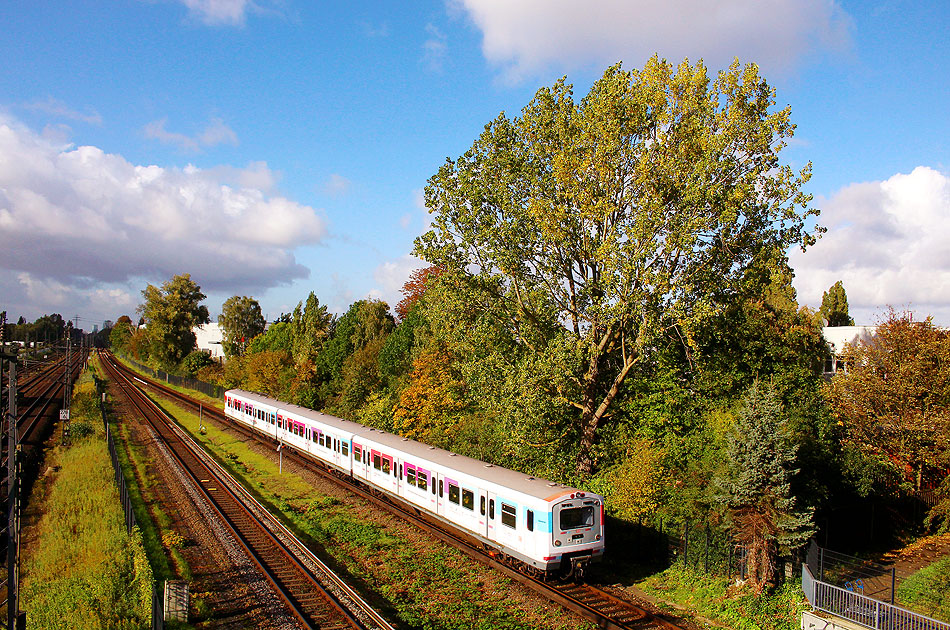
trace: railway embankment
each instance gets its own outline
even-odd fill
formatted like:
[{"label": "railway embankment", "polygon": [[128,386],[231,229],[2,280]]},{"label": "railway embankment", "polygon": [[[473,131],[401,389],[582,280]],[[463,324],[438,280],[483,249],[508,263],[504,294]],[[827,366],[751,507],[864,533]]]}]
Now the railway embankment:
[{"label": "railway embankment", "polygon": [[42,474],[34,485],[24,513],[26,526],[23,533],[21,605],[26,614],[29,628],[146,628],[151,615],[153,576],[139,530],[127,532],[109,455],[92,375],[87,371],[75,385],[71,407],[70,444],[57,443],[46,450]]}]

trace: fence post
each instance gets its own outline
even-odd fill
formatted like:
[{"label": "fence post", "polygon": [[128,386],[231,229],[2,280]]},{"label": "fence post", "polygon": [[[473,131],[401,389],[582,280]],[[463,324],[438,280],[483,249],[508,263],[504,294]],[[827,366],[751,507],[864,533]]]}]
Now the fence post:
[{"label": "fence post", "polygon": [[891,599],[890,603],[894,606],[895,600],[895,591],[896,573],[896,569],[892,565],[891,572],[892,576],[891,577]]},{"label": "fence post", "polygon": [[819,546],[819,568],[818,566],[819,572],[819,581],[824,581],[824,548]]}]

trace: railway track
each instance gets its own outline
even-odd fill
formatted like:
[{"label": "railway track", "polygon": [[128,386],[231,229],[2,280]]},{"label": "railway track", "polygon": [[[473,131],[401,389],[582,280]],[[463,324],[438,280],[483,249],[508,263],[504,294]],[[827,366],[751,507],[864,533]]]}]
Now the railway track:
[{"label": "railway track", "polygon": [[204,498],[225,523],[293,615],[304,628],[369,630],[373,629],[392,630],[392,626],[325,565],[224,470],[133,383],[133,377],[123,373],[109,357],[103,357],[107,373],[169,449],[178,463],[192,478]]},{"label": "railway track", "polygon": [[[595,622],[599,628],[618,630],[682,630],[685,626],[614,595],[594,585],[578,583],[547,582],[524,574],[506,563],[506,558],[490,553],[481,543],[445,526],[415,509],[408,508],[375,491],[327,469],[322,463],[288,449],[284,453],[284,458],[289,458],[334,482],[346,484],[347,489],[403,519],[411,521],[441,540],[459,549],[477,561],[487,564],[546,598]],[[220,408],[208,406],[159,382],[150,380],[142,382],[159,393],[203,414],[234,430],[260,441],[267,440],[263,436],[231,421]]]}]

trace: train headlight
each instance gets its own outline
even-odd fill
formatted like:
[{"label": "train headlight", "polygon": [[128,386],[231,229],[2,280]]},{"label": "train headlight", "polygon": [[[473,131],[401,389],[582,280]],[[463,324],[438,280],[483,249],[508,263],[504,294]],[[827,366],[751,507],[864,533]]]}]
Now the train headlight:
[{"label": "train headlight", "polygon": [[555,540],[554,545],[557,547],[561,546],[561,544],[562,544],[560,540]]},{"label": "train headlight", "polygon": [[598,534],[595,536],[595,540],[597,541],[601,540],[601,536],[602,535]]}]

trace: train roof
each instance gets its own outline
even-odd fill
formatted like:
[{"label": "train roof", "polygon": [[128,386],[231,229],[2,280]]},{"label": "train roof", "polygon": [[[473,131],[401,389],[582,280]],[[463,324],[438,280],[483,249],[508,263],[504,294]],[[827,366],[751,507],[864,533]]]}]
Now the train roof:
[{"label": "train roof", "polygon": [[227,394],[237,394],[243,398],[285,410],[291,413],[333,426],[358,438],[363,438],[404,453],[410,456],[447,466],[464,474],[485,480],[540,499],[548,499],[578,490],[576,488],[495,465],[350,421],[293,404],[279,401],[257,394],[241,390],[229,390]]}]

